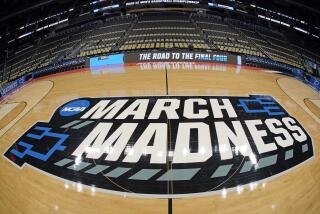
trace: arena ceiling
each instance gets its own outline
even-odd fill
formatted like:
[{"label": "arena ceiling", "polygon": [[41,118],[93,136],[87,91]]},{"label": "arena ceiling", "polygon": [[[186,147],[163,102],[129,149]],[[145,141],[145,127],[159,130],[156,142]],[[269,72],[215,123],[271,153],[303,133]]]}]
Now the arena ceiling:
[{"label": "arena ceiling", "polygon": [[[83,0],[79,1],[75,0],[4,0],[0,2],[0,16],[1,20],[8,16],[13,17],[17,14],[25,13],[32,10],[34,13],[36,9],[38,11],[35,13],[40,13],[44,11],[44,9],[51,8],[59,7],[74,6],[77,4],[82,4],[86,2],[90,2],[93,0]],[[320,13],[320,6],[319,1],[315,0],[307,0],[309,1],[301,0],[280,0],[282,1],[274,0],[264,0],[260,1],[254,0],[237,0],[234,2],[244,3],[254,3],[264,5],[270,8],[277,9],[285,10],[289,12],[292,11],[296,13],[301,13],[310,12],[315,13],[319,15]],[[116,0],[113,1],[108,1],[107,0],[108,4],[117,3],[125,3],[131,1],[129,0],[122,1]],[[209,2],[213,1],[220,2],[233,2],[229,0],[208,0]]]},{"label": "arena ceiling", "polygon": [[[135,0],[127,0],[123,1],[117,0],[58,0],[2,0],[0,3],[0,39],[8,35],[7,41],[26,32],[21,32],[21,26],[25,26],[29,23],[33,23],[40,19],[56,14],[58,14],[62,11],[69,11],[64,15],[71,19],[75,19],[85,12],[93,14],[94,7],[104,7],[113,4],[119,4],[120,7],[124,5],[128,2],[137,1]],[[296,17],[319,28],[320,18],[320,5],[317,0],[280,0],[282,1],[276,0],[198,0],[207,6],[206,2],[215,2],[233,6],[240,5],[240,7],[249,8],[253,15],[257,17],[257,12],[251,9],[249,5],[253,4],[294,17]],[[63,17],[53,17],[53,22],[63,19]],[[91,3],[95,1],[95,5]],[[43,23],[47,25],[51,23]]]}]

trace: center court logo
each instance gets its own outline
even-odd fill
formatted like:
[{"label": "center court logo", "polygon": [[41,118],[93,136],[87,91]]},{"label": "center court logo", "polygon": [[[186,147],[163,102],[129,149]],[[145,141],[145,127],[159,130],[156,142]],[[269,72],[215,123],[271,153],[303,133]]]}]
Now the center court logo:
[{"label": "center court logo", "polygon": [[139,195],[149,197],[183,197],[202,194],[210,194],[217,191],[255,182],[274,176],[298,165],[314,156],[311,138],[298,121],[293,117],[271,96],[226,97],[218,96],[199,96],[195,97],[179,96],[162,97],[154,96],[152,97],[127,97],[83,98],[72,101],[58,108],[49,123],[38,122],[5,152],[5,157],[19,167],[28,164],[54,176],[97,188],[101,190],[118,194]]}]

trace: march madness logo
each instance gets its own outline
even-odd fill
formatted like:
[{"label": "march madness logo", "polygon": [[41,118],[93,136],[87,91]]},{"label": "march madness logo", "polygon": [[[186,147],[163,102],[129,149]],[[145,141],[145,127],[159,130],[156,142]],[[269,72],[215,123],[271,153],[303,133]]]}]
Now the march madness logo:
[{"label": "march madness logo", "polygon": [[313,157],[313,148],[311,139],[301,124],[270,96],[226,97],[209,97],[199,96],[195,97],[179,96],[162,97],[154,96],[150,97],[128,97],[84,98],[74,100],[58,108],[49,123],[39,121],[5,152],[5,157],[19,167],[28,164],[52,175],[106,191],[121,194],[135,194],[151,197],[183,197],[197,194],[206,194],[262,180],[283,172]]}]

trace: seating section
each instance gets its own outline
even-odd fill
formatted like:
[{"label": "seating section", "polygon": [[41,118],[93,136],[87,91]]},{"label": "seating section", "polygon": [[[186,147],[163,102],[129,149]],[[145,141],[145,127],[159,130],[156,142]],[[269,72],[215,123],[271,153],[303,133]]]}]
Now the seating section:
[{"label": "seating section", "polygon": [[309,62],[320,64],[320,45],[319,41],[310,39],[311,40],[301,40],[297,35],[293,34],[289,34],[288,39],[292,45],[294,49],[299,56],[302,60],[302,61],[306,63]]},{"label": "seating section", "polygon": [[123,17],[119,17],[111,19],[106,20],[106,22],[96,28],[87,39],[87,44],[85,48],[80,52],[79,56],[81,57],[85,56],[89,56],[101,54],[105,54],[110,52],[118,46],[121,42],[125,35],[127,30],[130,28],[135,17],[133,16],[127,16]]},{"label": "seating section", "polygon": [[75,47],[80,41],[86,32],[86,30],[80,28],[78,29],[70,29],[66,32],[54,35],[51,35],[46,38],[42,39],[39,43],[22,50],[9,55],[7,61],[6,70],[5,74],[1,73],[3,81],[7,79],[9,81],[17,78],[31,71],[42,68],[51,64],[55,63],[55,59],[59,59],[69,58],[72,52]]},{"label": "seating section", "polygon": [[294,49],[295,47],[296,52],[300,54],[300,55],[303,59],[311,61],[316,63],[317,61],[319,64],[320,60],[320,54],[316,53],[317,52],[312,52],[306,49],[296,45],[293,45]]},{"label": "seating section", "polygon": [[285,63],[298,68],[303,68],[299,61],[297,53],[293,49],[287,41],[287,39],[280,32],[276,32],[269,29],[270,28],[265,28],[260,26],[249,24],[237,21],[234,21],[234,25],[237,30],[243,33],[247,40],[256,45],[264,55],[273,60],[280,62]]},{"label": "seating section", "polygon": [[86,57],[126,51],[161,50],[187,50],[220,51],[269,59],[308,71],[306,64],[320,64],[320,47],[316,45],[314,41],[301,41],[301,37],[293,35],[288,32],[281,33],[264,27],[229,18],[223,18],[218,16],[199,14],[192,14],[184,12],[149,12],[147,13],[133,14],[108,18],[104,20],[98,19],[80,26],[66,27],[57,30],[44,38],[37,38],[33,45],[27,44],[14,51],[9,49],[7,57],[0,55],[0,82],[3,83],[17,78],[31,71],[44,68],[49,65],[57,64],[67,59],[82,58]]},{"label": "seating section", "polygon": [[50,64],[53,60],[55,57],[57,53],[59,53],[61,45],[67,40],[66,36],[64,35],[58,35],[46,39],[42,41],[39,48],[38,53],[36,58],[39,63],[37,66],[37,68],[41,68],[46,66]]},{"label": "seating section", "polygon": [[77,45],[81,45],[81,42],[85,35],[86,35],[87,31],[82,31],[78,32],[79,31],[75,32],[70,36],[68,38],[60,47],[59,50],[55,51],[53,54],[57,56],[59,59],[59,57],[63,59],[64,58],[68,58],[68,59],[72,58],[72,53],[74,49],[75,49]]},{"label": "seating section", "polygon": [[294,66],[295,67],[302,68],[302,66],[300,62],[299,61],[298,56],[297,54],[286,40],[286,38],[279,32],[275,32],[271,30],[264,28],[259,27],[258,29],[257,27],[257,32],[267,43],[268,44],[261,47],[262,48],[267,52],[271,59]]},{"label": "seating section", "polygon": [[6,70],[4,78],[10,81],[20,76],[25,74],[30,71],[36,68],[36,64],[37,62],[36,58],[37,52],[37,47],[35,46],[31,46],[28,48],[15,53],[9,54],[7,59],[6,66]]},{"label": "seating section", "polygon": [[217,48],[217,50],[236,53],[239,54],[253,55],[254,56],[265,57],[265,55],[245,37],[231,25],[221,19],[221,18],[213,16],[194,15],[193,18],[197,24],[201,29],[203,31],[209,42]]},{"label": "seating section", "polygon": [[5,83],[6,81],[6,79],[4,77],[4,56],[0,56],[0,85],[1,87],[1,83]]},{"label": "seating section", "polygon": [[95,29],[96,28],[99,23],[100,22],[96,23],[90,23],[86,25],[69,29],[62,30],[59,35],[64,35],[66,38],[58,49],[52,53],[54,57],[54,61],[52,62],[58,62],[65,59],[70,59],[74,58],[79,57],[79,50],[86,45],[86,40],[88,36],[92,34],[94,28]]},{"label": "seating section", "polygon": [[138,21],[133,27],[128,34],[129,34],[124,43],[119,50],[124,51],[144,50],[157,49],[163,50],[172,49],[209,49],[209,46],[205,43],[204,39],[201,35],[196,29],[196,27],[189,18],[189,16],[183,13],[169,13],[164,16],[157,13],[152,13],[150,14],[144,14],[140,16]]}]

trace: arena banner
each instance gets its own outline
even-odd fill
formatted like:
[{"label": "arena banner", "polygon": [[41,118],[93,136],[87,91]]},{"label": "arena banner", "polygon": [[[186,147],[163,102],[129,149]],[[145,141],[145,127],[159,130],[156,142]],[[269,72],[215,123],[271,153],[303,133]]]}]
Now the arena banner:
[{"label": "arena banner", "polygon": [[126,6],[130,6],[145,5],[164,3],[172,3],[189,4],[200,4],[200,1],[198,0],[146,0],[142,1],[132,1],[126,2]]},{"label": "arena banner", "polygon": [[124,61],[124,54],[117,54],[113,55],[103,56],[97,57],[93,57],[89,59],[89,63],[90,69],[92,74],[111,73],[124,73],[124,71],[125,71],[123,66],[125,62]]},{"label": "arena banner", "polygon": [[[238,185],[247,185],[275,177],[305,162],[314,156],[312,140],[304,127],[271,96],[252,95],[250,96],[158,96],[81,98],[67,102],[59,107],[48,122],[37,122],[10,147],[4,155],[11,163],[20,168],[25,165],[29,165],[49,175],[63,179],[67,182],[79,182],[86,187],[117,194],[158,198],[181,197],[212,194],[218,191],[236,189]],[[168,192],[168,183],[173,184]]]},{"label": "arena banner", "polygon": [[100,68],[98,67],[109,66],[120,65],[126,63],[154,62],[173,62],[177,61],[182,62],[208,62],[234,64],[242,65],[242,57],[235,55],[221,53],[212,53],[185,51],[187,52],[178,51],[180,52],[165,52],[161,51],[159,52],[136,52],[132,53],[118,54],[106,56],[93,57],[89,59],[90,68],[96,70]]},{"label": "arena banner", "polygon": [[220,63],[237,64],[241,64],[241,56],[234,55],[221,53],[199,52],[145,52],[141,53],[130,53],[125,55],[125,62],[129,63],[132,62],[146,62],[169,61],[174,61],[195,62],[211,62]]},{"label": "arena banner", "polygon": [[38,69],[32,72],[34,77],[35,78],[36,78],[52,74],[69,70],[75,69],[77,67],[75,66],[80,66],[85,65],[86,61],[85,59],[79,58],[77,59],[73,59],[64,61],[57,64],[55,64],[45,67]]},{"label": "arena banner", "polygon": [[23,76],[16,80],[6,84],[3,88],[0,88],[0,99],[4,97],[11,92],[17,89],[23,85],[29,80],[33,78],[32,77],[31,75],[26,75],[24,76]]},{"label": "arena banner", "polygon": [[102,56],[98,57],[94,57],[90,58],[90,67],[95,67],[111,65],[123,64],[124,62],[124,54],[116,54],[114,55]]},{"label": "arena banner", "polygon": [[320,79],[311,75],[308,75],[308,82],[312,87],[318,91],[320,91]]}]

